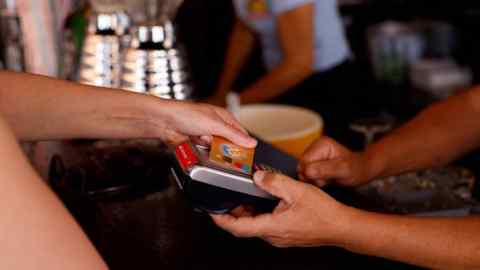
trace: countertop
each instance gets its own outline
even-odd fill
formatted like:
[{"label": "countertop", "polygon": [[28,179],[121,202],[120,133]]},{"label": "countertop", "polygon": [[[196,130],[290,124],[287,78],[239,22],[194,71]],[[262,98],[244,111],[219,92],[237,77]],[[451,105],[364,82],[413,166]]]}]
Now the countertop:
[{"label": "countertop", "polygon": [[[51,179],[56,191],[88,235],[112,269],[254,269],[388,269],[419,269],[411,266],[372,257],[357,255],[341,249],[332,247],[279,249],[271,246],[258,239],[238,239],[216,227],[207,215],[196,213],[168,174],[168,163],[159,155],[148,152],[130,152],[128,159],[122,161],[122,154],[107,154],[108,158],[116,161],[105,166],[113,166],[119,168],[118,174],[113,174],[124,179],[130,179],[136,183],[148,182],[155,178],[155,185],[146,184],[141,191],[124,193],[114,196],[93,197],[77,189],[85,183],[69,189],[64,186],[75,186],[76,181],[64,182],[60,185],[55,181],[64,179],[65,175],[57,175],[56,179]],[[40,154],[36,153],[37,164],[42,164],[43,170],[53,154],[59,154],[65,166],[64,172],[75,166],[81,159],[92,165],[92,153],[81,149],[86,147],[65,143],[45,144],[38,146]],[[105,177],[105,174],[73,171],[67,173],[66,178]],[[153,169],[144,174],[135,174],[135,170],[145,165]],[[139,156],[150,156],[154,162],[141,164],[138,160]],[[103,152],[99,157],[93,158],[95,166],[102,166],[99,161],[106,156]]]}]

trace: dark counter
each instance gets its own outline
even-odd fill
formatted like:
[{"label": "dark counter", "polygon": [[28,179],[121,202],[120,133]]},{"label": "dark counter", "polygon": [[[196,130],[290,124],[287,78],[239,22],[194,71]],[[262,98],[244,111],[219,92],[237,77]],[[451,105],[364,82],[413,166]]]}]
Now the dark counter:
[{"label": "dark counter", "polygon": [[[317,248],[299,248],[283,249],[275,248],[257,239],[237,239],[215,226],[207,215],[194,212],[181,192],[168,175],[168,162],[160,155],[149,151],[125,150],[129,157],[123,160],[124,155],[118,149],[112,152],[102,153],[81,150],[86,146],[78,145],[72,148],[70,144],[68,154],[61,153],[65,166],[63,173],[55,173],[52,182],[56,191],[76,218],[112,269],[274,269],[409,269],[417,268],[377,258],[357,255],[341,249],[329,247]],[[102,181],[110,177],[116,178],[122,183],[135,183],[144,187],[122,192],[113,196],[93,196],[80,189],[88,187],[91,183],[82,182],[81,178],[99,178],[93,181]],[[148,162],[141,162],[139,157],[150,157]],[[85,172],[77,169],[81,167],[88,168]],[[61,152],[59,147],[55,147],[55,152]],[[118,169],[112,172],[112,166]],[[70,181],[62,182],[67,177]],[[95,169],[95,165],[103,168]],[[153,179],[155,184],[150,184]]]}]

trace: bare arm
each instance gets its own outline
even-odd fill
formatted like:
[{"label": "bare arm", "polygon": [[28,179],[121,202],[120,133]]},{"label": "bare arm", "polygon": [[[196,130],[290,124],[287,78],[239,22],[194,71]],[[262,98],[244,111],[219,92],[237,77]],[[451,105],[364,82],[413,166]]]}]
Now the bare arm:
[{"label": "bare arm", "polygon": [[248,27],[237,17],[229,42],[225,60],[223,72],[222,72],[217,89],[214,95],[215,102],[224,103],[226,96],[231,89],[241,69],[247,60],[254,46],[254,35]]},{"label": "bare arm", "polygon": [[260,237],[275,246],[284,247],[339,246],[358,253],[390,259],[435,269],[480,269],[480,235],[478,231],[480,224],[480,218],[422,218],[375,214],[351,208],[337,202],[322,191],[314,186],[296,181],[280,175],[266,174],[261,172],[255,175],[255,184],[282,200],[272,214],[253,216],[247,211],[238,208],[233,215],[213,216],[215,223],[239,237]]},{"label": "bare arm", "polygon": [[80,228],[66,210],[62,206],[60,202],[35,173],[23,155],[13,135],[8,129],[4,120],[0,117],[0,148],[2,152],[0,159],[1,168],[0,173],[0,200],[1,204],[0,219],[0,269],[7,269],[97,269],[108,269]]},{"label": "bare arm", "polygon": [[312,74],[313,70],[314,38],[314,24],[313,22],[314,4],[308,4],[282,14],[278,17],[278,32],[283,54],[283,62],[265,76],[242,92],[240,96],[242,103],[249,103],[262,102],[277,97],[299,83]]},{"label": "bare arm", "polygon": [[369,161],[371,169],[368,178],[398,174],[403,172],[445,165],[474,149],[480,146],[480,104],[480,87],[477,88],[434,105],[427,109],[413,120],[379,142],[369,147],[366,151],[365,156]]},{"label": "bare arm", "polygon": [[341,241],[345,241],[342,246],[352,251],[368,255],[377,256],[435,269],[478,269],[480,265],[480,235],[478,231],[480,227],[480,217],[456,218],[418,218],[376,214],[355,210],[351,215],[350,234],[346,235]]},{"label": "bare arm", "polygon": [[21,139],[28,140],[60,139],[67,138],[112,138],[116,139],[135,138],[157,138],[171,142],[183,140],[185,136],[204,136],[215,135],[225,137],[242,145],[253,147],[255,142],[246,136],[244,131],[233,117],[224,110],[209,105],[205,105],[165,100],[150,96],[123,91],[87,86],[40,76],[8,72],[0,72],[0,113],[4,115],[17,136]]},{"label": "bare arm", "polygon": [[302,179],[312,181],[321,186],[326,182],[333,181],[342,185],[353,186],[362,184],[376,178],[392,175],[396,175],[404,172],[445,165],[466,153],[480,146],[480,93],[480,86],[467,92],[434,105],[424,111],[414,119],[373,145],[369,146],[365,152],[359,153],[352,153],[347,149],[328,138],[321,138],[306,151],[301,160],[299,171]]}]

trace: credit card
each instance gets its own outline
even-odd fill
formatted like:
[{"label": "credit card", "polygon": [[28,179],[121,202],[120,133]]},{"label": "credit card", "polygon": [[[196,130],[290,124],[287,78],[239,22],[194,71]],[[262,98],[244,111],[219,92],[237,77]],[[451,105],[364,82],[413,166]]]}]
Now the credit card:
[{"label": "credit card", "polygon": [[209,160],[216,164],[224,167],[228,169],[232,169],[246,174],[252,174],[252,169],[255,151],[255,149],[251,148],[246,148],[236,145],[229,141],[225,139],[218,137],[213,137],[213,139],[209,155]]}]

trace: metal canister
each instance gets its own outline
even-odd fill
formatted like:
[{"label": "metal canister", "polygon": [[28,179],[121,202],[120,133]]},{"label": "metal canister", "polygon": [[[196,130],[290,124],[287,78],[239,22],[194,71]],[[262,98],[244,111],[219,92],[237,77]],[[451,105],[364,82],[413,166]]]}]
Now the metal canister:
[{"label": "metal canister", "polygon": [[129,20],[127,15],[123,12],[102,13],[95,13],[92,17],[89,24],[87,36],[85,40],[82,52],[79,74],[79,82],[92,85],[104,87],[119,87],[119,83],[122,58],[122,50],[129,41],[128,28],[129,30]]},{"label": "metal canister", "polygon": [[172,24],[168,21],[161,25],[148,25],[138,26],[135,31],[129,48],[125,50],[122,68],[121,83],[121,88],[136,92],[149,94],[163,98],[183,100],[192,98],[192,89],[185,54],[181,48],[176,42],[174,28]]}]

